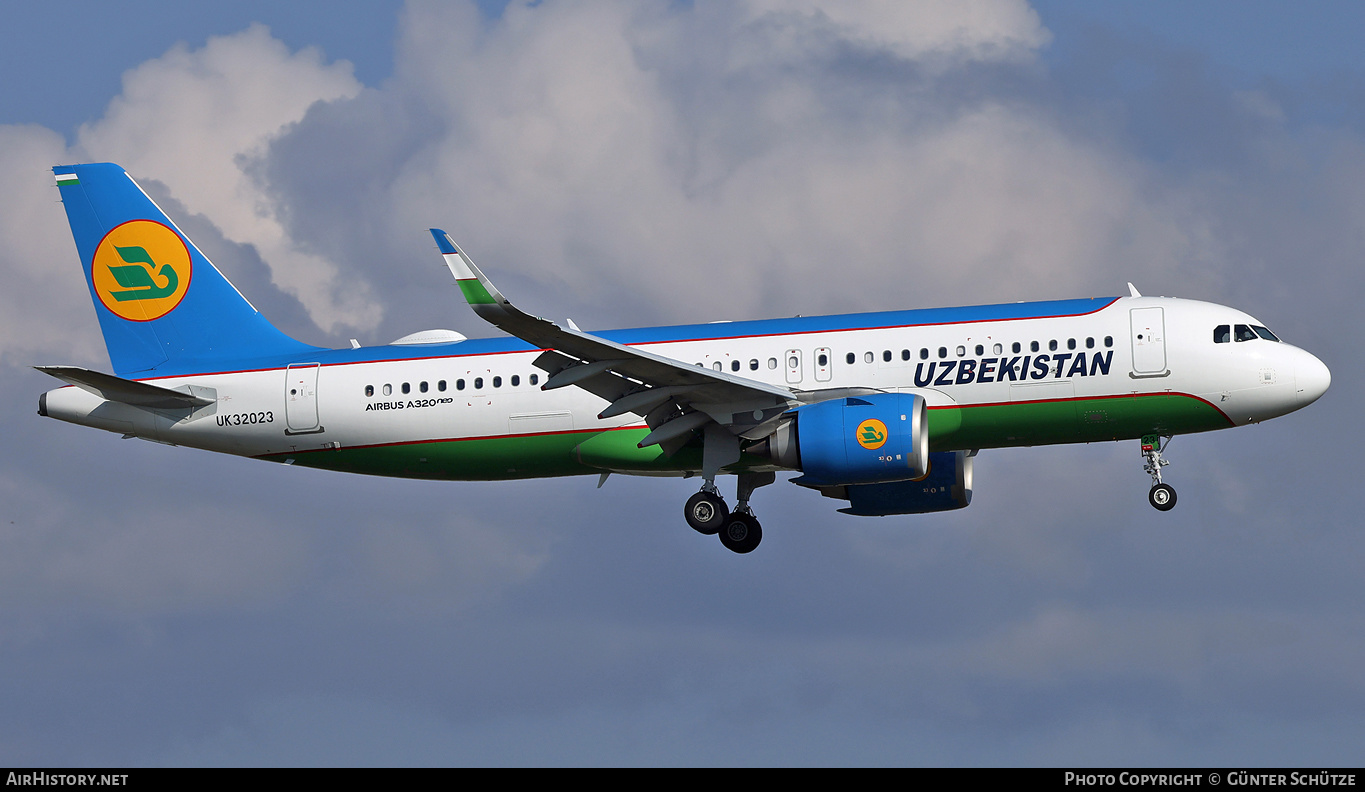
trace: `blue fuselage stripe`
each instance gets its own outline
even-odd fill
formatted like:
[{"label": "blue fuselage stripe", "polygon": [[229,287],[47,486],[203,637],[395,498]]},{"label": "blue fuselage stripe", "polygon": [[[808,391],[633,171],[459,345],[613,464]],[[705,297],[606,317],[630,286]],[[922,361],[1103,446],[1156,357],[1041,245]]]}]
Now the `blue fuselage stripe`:
[{"label": "blue fuselage stripe", "polygon": [[[788,318],[611,330],[595,333],[608,340],[627,345],[762,337],[831,332],[1082,316],[1109,307],[1118,297],[1083,299]],[[399,345],[323,350],[289,358],[267,357],[233,361],[235,371],[279,368],[288,364],[307,361],[330,365],[482,355],[532,351],[536,348],[516,338],[502,337],[467,340],[451,344]],[[149,373],[154,377],[224,371],[222,360],[197,362],[184,359],[169,362]]]}]

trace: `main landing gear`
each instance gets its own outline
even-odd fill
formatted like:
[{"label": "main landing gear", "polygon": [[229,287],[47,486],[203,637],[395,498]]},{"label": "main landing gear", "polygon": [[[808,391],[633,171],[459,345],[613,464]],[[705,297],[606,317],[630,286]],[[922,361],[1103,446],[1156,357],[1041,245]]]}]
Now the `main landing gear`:
[{"label": "main landing gear", "polygon": [[689,498],[685,506],[685,517],[690,527],[705,535],[714,535],[718,533],[722,525],[729,518],[729,511],[723,499],[712,482],[707,482],[700,491]]},{"label": "main landing gear", "polygon": [[[1162,511],[1169,511],[1175,506],[1177,498],[1174,488],[1162,482],[1161,475],[1161,468],[1169,464],[1169,460],[1164,459],[1161,453],[1163,446],[1160,435],[1145,435],[1141,441],[1142,453],[1145,459],[1144,470],[1153,478],[1153,485],[1149,492],[1149,502],[1155,508]],[[1165,445],[1168,446],[1172,436],[1167,436]]]},{"label": "main landing gear", "polygon": [[775,473],[762,473],[745,473],[738,476],[736,499],[738,504],[733,512],[729,510],[714,483],[714,479],[708,479],[700,491],[689,498],[685,506],[684,512],[687,523],[695,530],[706,535],[718,535],[722,545],[733,552],[742,554],[752,552],[762,540],[762,527],[747,503],[756,488],[775,482]]}]

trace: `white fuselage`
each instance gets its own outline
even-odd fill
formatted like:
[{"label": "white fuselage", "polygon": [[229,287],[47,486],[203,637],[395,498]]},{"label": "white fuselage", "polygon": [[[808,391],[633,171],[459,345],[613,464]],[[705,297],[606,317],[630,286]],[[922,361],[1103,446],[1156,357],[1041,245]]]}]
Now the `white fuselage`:
[{"label": "white fuselage", "polygon": [[[1168,298],[1127,297],[1085,315],[768,334],[638,343],[654,354],[801,391],[857,387],[919,393],[933,409],[1053,403],[1156,394],[1182,394],[1209,405],[1227,421],[1208,428],[1259,422],[1303,407],[1325,392],[1331,377],[1318,359],[1297,347],[1260,338],[1215,343],[1216,327],[1262,324],[1241,311],[1209,303]],[[45,394],[44,409],[52,417],[157,441],[246,456],[271,456],[320,450],[620,429],[645,424],[635,413],[599,420],[606,401],[576,387],[542,391],[545,375],[532,364],[540,350],[466,354],[462,343],[430,346],[430,356],[413,356],[409,345],[400,359],[332,362],[325,350],[314,360],[260,370],[212,371],[143,380],[167,389],[190,385],[216,392],[214,408],[190,415],[151,411],[109,401],[70,385]],[[958,443],[933,441],[937,449],[1061,442],[1031,435],[1024,444],[1006,429],[994,441],[979,432]],[[727,334],[727,324],[716,324],[717,335]]]}]

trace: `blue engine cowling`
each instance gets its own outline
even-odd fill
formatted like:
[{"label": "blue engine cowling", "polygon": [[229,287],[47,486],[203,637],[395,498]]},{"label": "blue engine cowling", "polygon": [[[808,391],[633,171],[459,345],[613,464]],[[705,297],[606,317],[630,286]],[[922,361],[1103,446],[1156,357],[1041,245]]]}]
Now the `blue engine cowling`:
[{"label": "blue engine cowling", "polygon": [[784,427],[773,440],[773,449],[784,451],[773,455],[804,474],[795,481],[805,486],[818,487],[900,481],[922,477],[928,469],[929,460],[927,423],[924,398],[914,394],[886,393],[859,397],[835,399],[797,408],[794,421]]},{"label": "blue engine cowling", "polygon": [[846,498],[851,504],[839,512],[861,516],[879,516],[926,513],[959,509],[969,505],[972,495],[973,458],[965,451],[952,452],[937,452],[930,454],[930,469],[928,475],[919,480],[851,485],[843,488],[844,494],[826,491],[828,495]]}]

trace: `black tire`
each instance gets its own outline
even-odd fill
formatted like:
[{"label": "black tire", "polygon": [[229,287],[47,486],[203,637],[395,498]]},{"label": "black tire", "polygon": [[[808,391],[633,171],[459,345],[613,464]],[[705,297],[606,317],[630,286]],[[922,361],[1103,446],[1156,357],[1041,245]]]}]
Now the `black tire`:
[{"label": "black tire", "polygon": [[762,539],[762,531],[758,520],[751,515],[742,513],[730,515],[719,534],[720,541],[725,547],[733,552],[742,554],[751,552],[757,548]]},{"label": "black tire", "polygon": [[1177,498],[1175,490],[1169,485],[1163,483],[1153,486],[1149,492],[1149,503],[1155,508],[1161,511],[1169,511],[1175,506]]},{"label": "black tire", "polygon": [[719,497],[706,492],[698,492],[689,498],[685,506],[685,518],[689,526],[700,533],[707,535],[716,535],[729,516],[728,508],[723,500]]}]

